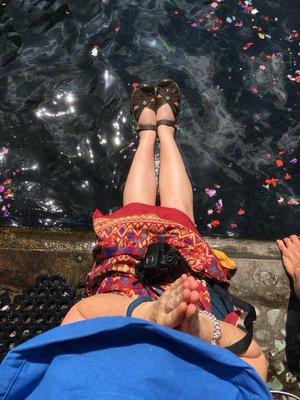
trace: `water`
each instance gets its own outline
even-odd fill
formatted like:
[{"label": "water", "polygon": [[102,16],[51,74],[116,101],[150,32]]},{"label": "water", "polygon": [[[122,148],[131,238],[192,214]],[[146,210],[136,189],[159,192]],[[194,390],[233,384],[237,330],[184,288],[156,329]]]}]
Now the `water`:
[{"label": "water", "polygon": [[0,196],[1,225],[47,227],[90,228],[90,212],[97,207],[107,213],[121,205],[123,187],[136,144],[130,112],[130,95],[135,82],[156,82],[162,77],[171,77],[177,80],[182,90],[182,106],[177,140],[183,153],[194,188],[196,219],[201,233],[270,239],[300,231],[299,75],[299,34],[300,8],[297,0],[257,1],[127,1],[92,0],[52,1],[41,0],[1,1],[0,8]]}]

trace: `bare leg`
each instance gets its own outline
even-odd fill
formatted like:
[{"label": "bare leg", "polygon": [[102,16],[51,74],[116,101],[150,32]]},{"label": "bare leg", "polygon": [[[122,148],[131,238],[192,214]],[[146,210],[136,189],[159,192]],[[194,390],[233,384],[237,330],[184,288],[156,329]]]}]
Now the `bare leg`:
[{"label": "bare leg", "polygon": [[[159,189],[161,202],[161,206],[172,207],[180,210],[187,214],[194,223],[193,204],[193,190],[181,155],[174,138],[174,128],[163,125],[158,126],[158,134],[160,141],[160,162]],[[157,119],[167,119],[174,120],[174,116],[169,105],[165,104],[157,110]]]},{"label": "bare leg", "polygon": [[[138,202],[151,205],[155,205],[156,201],[156,183],[154,165],[154,148],[156,137],[156,131],[141,131],[139,134],[139,144],[133,159],[126,182],[123,194],[123,206],[133,202]],[[156,118],[155,114],[152,110],[145,108],[142,113],[139,120],[139,124],[156,124]]]},{"label": "bare leg", "polygon": [[[132,316],[148,320],[173,328],[178,326],[184,319],[186,314],[190,315],[195,312],[195,305],[189,302],[196,302],[198,298],[197,285],[193,278],[188,277],[185,275],[172,284],[169,289],[156,301],[143,303],[134,309]],[[102,316],[119,315],[125,315],[126,310],[133,299],[125,296],[106,293],[108,294],[99,294],[85,298],[80,301],[73,306],[63,320],[62,325],[78,321]],[[189,282],[192,279],[192,284]]]}]

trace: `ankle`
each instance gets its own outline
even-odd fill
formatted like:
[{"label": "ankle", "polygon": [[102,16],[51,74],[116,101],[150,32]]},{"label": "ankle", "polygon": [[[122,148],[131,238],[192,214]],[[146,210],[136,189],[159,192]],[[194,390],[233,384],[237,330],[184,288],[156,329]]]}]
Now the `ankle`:
[{"label": "ankle", "polygon": [[140,143],[141,142],[155,143],[157,133],[153,130],[143,130],[138,133]]},{"label": "ankle", "polygon": [[167,140],[174,140],[175,136],[175,129],[172,127],[163,125],[158,127],[158,136],[160,141]]}]

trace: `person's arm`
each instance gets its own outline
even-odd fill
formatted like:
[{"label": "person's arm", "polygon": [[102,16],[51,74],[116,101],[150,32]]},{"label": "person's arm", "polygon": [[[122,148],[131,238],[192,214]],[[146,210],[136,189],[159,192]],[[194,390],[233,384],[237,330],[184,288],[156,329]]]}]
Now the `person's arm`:
[{"label": "person's arm", "polygon": [[[266,382],[267,378],[268,363],[259,345],[253,340],[250,345],[246,352],[238,356],[253,367]],[[221,328],[222,336],[217,344],[221,347],[225,348],[230,346],[242,339],[245,335],[245,332],[233,325],[219,320]],[[213,327],[205,317],[199,315],[200,319],[200,325],[202,331],[200,335],[203,340],[210,341],[213,335]]]},{"label": "person's arm", "polygon": [[61,324],[62,325],[102,316],[124,316],[129,305],[133,300],[133,298],[129,298],[124,296],[112,294],[99,294],[85,298],[78,302],[72,307],[64,318]]},{"label": "person's arm", "polygon": [[[125,296],[110,294],[99,294],[84,299],[75,304],[68,313],[62,322],[62,325],[91,318],[96,318],[102,316],[124,316],[129,305],[134,300]],[[239,356],[253,367],[264,380],[266,380],[268,364],[258,344],[253,340],[246,353]],[[227,347],[239,341],[245,334],[242,330],[228,323],[220,321],[222,336],[218,343],[219,347]],[[199,315],[200,331],[199,338],[206,341],[211,342],[213,333],[213,328],[210,322],[206,318]],[[132,316],[137,318],[148,319],[148,310],[152,302],[147,302],[139,305],[134,311]]]}]

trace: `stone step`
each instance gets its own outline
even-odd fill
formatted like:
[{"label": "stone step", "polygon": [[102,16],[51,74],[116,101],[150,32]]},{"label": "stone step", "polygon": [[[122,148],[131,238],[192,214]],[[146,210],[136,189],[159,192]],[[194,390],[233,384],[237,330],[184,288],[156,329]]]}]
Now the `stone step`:
[{"label": "stone step", "polygon": [[[92,249],[96,242],[96,236],[90,232],[62,230],[57,231],[16,228],[0,228],[0,280],[1,284],[18,288],[33,282],[37,273],[60,274],[73,284],[77,283],[85,278],[85,274],[90,270],[92,263]],[[255,298],[260,299],[267,304],[279,306],[286,306],[289,296],[289,282],[281,263],[280,255],[274,242],[248,240],[216,237],[205,237],[212,247],[223,251],[236,261],[238,267],[237,272],[232,280],[231,290],[247,300]]]}]

